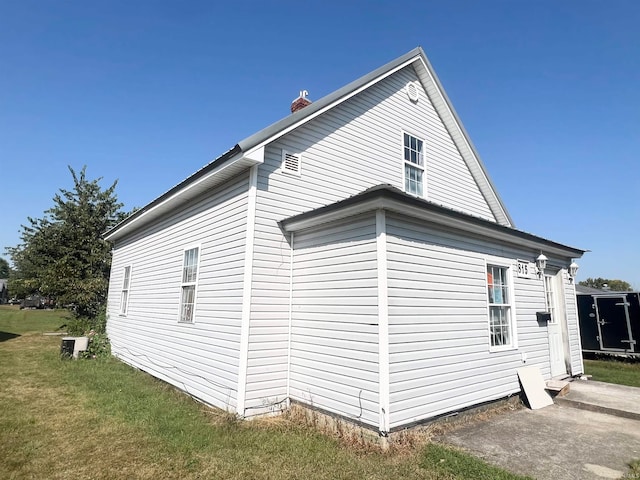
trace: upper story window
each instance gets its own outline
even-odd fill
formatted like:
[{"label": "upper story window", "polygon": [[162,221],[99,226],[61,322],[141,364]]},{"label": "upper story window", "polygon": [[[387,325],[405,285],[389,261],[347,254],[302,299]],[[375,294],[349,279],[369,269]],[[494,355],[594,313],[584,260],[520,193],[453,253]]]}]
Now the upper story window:
[{"label": "upper story window", "polygon": [[199,248],[195,247],[184,251],[182,275],[181,293],[181,297],[179,319],[180,322],[192,323],[194,318],[196,291],[198,272],[199,252]]},{"label": "upper story window", "polygon": [[490,343],[492,349],[501,349],[515,346],[514,330],[513,326],[512,295],[509,279],[509,268],[503,266],[487,265],[487,285],[489,309],[489,321]]},{"label": "upper story window", "polygon": [[405,192],[421,197],[424,195],[424,155],[423,151],[424,142],[410,134],[404,133],[403,149],[404,153],[404,178]]},{"label": "upper story window", "polygon": [[120,314],[124,316],[127,312],[130,284],[131,270],[131,266],[125,266],[124,269],[124,273],[121,293],[121,297]]}]

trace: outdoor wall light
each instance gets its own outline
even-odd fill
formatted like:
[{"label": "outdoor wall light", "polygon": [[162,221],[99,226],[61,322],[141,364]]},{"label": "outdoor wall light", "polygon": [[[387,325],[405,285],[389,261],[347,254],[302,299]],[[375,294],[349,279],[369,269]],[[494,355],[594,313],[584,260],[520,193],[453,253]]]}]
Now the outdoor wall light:
[{"label": "outdoor wall light", "polygon": [[579,270],[579,266],[577,263],[573,262],[572,262],[568,268],[569,277],[572,282],[575,278],[577,274],[578,268]]},{"label": "outdoor wall light", "polygon": [[540,253],[541,254],[537,257],[535,262],[538,269],[538,274],[541,279],[543,277],[547,262],[547,258],[544,254]]}]

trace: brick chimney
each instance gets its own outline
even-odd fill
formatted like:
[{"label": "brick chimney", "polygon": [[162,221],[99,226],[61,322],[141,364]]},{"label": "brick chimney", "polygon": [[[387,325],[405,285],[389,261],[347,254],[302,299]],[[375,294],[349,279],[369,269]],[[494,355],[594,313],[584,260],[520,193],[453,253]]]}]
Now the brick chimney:
[{"label": "brick chimney", "polygon": [[299,110],[311,104],[312,102],[306,98],[308,94],[308,90],[301,90],[299,96],[292,103],[290,108],[292,114]]}]

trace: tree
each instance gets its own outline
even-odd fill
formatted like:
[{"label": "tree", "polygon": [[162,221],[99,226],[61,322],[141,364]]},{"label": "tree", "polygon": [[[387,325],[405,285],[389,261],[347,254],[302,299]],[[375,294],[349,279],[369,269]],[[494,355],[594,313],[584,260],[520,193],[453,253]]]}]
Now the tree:
[{"label": "tree", "polygon": [[10,267],[8,261],[2,258],[0,258],[0,279],[8,279],[10,274]]},{"label": "tree", "polygon": [[631,284],[627,282],[622,280],[612,279],[606,279],[598,277],[599,278],[588,278],[584,281],[580,281],[579,284],[580,285],[593,288],[603,289],[607,286],[609,290],[616,291],[629,291],[633,290]]},{"label": "tree", "polygon": [[29,226],[22,225],[21,244],[8,250],[15,270],[10,287],[15,294],[22,296],[32,293],[38,293],[55,299],[59,305],[73,305],[74,313],[79,317],[94,318],[106,300],[111,261],[111,247],[100,235],[127,216],[121,211],[122,204],[118,202],[115,192],[117,180],[108,188],[103,190],[98,183],[103,179],[87,180],[85,165],[79,173],[68,167],[73,179],[73,188],[69,190],[61,189],[53,198],[54,206],[45,212],[45,217],[40,219],[28,218]]}]

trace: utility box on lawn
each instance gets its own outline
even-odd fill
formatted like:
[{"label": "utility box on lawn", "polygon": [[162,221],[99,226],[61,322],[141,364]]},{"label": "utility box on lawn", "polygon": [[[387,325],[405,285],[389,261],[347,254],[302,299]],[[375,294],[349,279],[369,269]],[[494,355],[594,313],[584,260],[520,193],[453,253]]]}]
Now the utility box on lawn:
[{"label": "utility box on lawn", "polygon": [[60,355],[65,357],[74,358],[78,359],[79,352],[87,350],[88,346],[89,338],[85,336],[83,337],[63,337],[62,339]]}]

